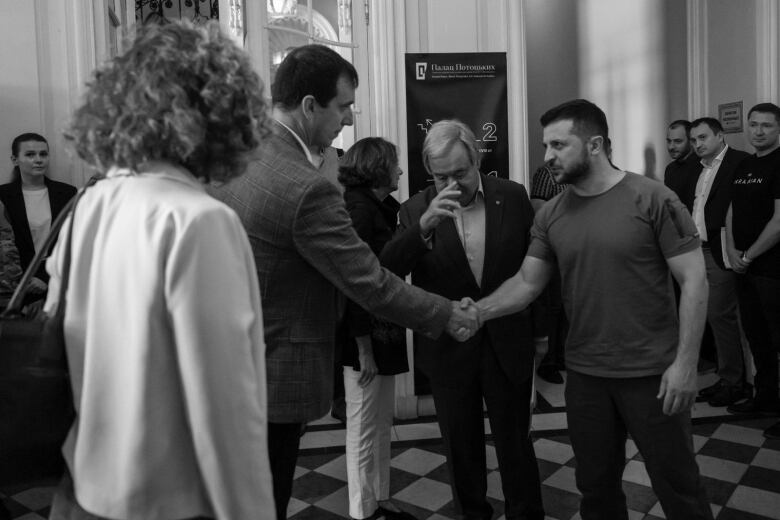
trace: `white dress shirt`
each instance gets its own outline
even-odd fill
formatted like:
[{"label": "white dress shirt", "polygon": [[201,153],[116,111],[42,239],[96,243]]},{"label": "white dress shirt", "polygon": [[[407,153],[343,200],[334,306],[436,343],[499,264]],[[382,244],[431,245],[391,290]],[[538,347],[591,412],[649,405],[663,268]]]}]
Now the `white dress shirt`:
[{"label": "white dress shirt", "polygon": [[708,241],[705,219],[704,210],[712,185],[724,156],[728,148],[727,144],[720,153],[712,160],[711,164],[707,165],[702,159],[701,163],[703,168],[699,176],[696,186],[693,208],[693,218],[699,233],[700,239],[704,242]]},{"label": "white dress shirt", "polygon": [[478,285],[480,285],[483,271],[486,227],[486,219],[484,193],[480,176],[478,188],[471,203],[467,206],[454,210],[456,217],[455,221],[459,236],[471,270]]},{"label": "white dress shirt", "polygon": [[[84,194],[76,209],[65,323],[65,336],[77,417],[62,450],[73,477],[76,497],[82,508],[101,517],[167,520],[203,516],[234,520],[275,518],[267,445],[267,420],[265,350],[258,282],[250,244],[238,217],[231,209],[206,194],[203,185],[187,171],[159,162],[140,174],[115,169]],[[59,242],[46,266],[51,276],[47,312],[56,308],[63,256]]]}]

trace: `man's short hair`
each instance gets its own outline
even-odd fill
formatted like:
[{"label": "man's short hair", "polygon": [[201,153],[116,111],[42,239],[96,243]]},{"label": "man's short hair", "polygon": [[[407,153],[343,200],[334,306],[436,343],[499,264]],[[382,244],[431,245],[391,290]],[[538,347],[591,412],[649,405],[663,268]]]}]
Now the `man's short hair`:
[{"label": "man's short hair", "polygon": [[753,112],[767,113],[771,113],[775,116],[776,122],[780,124],[780,107],[779,107],[773,103],[765,102],[767,103],[760,103],[752,107],[748,113],[748,119]]},{"label": "man's short hair", "polygon": [[672,129],[680,127],[684,127],[686,136],[688,136],[692,127],[692,123],[690,121],[682,119],[678,119],[669,124],[668,129]]},{"label": "man's short hair", "polygon": [[357,89],[358,83],[358,76],[354,66],[333,50],[322,45],[310,44],[293,49],[284,59],[277,70],[271,89],[273,105],[279,105],[288,110],[292,110],[299,105],[305,96],[312,95],[320,106],[325,106],[336,96],[338,80],[343,76]]},{"label": "man's short hair", "polygon": [[540,123],[544,128],[555,122],[563,120],[571,120],[573,124],[572,132],[584,140],[593,136],[601,136],[604,140],[605,144],[609,138],[607,120],[603,111],[596,104],[584,99],[576,99],[564,103],[550,109],[541,116]]},{"label": "man's short hair", "polygon": [[423,163],[426,170],[430,175],[429,162],[431,158],[440,157],[449,150],[452,145],[458,142],[462,143],[465,147],[472,165],[479,165],[480,158],[475,136],[471,129],[465,124],[458,120],[453,119],[449,120],[442,120],[435,123],[429,128],[423,144],[422,155]]},{"label": "man's short hair", "polygon": [[706,125],[712,130],[713,134],[723,133],[723,128],[721,124],[717,119],[710,117],[703,117],[695,120],[691,123],[691,129],[698,126],[702,124]]},{"label": "man's short hair", "polygon": [[380,137],[366,137],[354,143],[339,161],[339,168],[338,180],[344,187],[358,187],[377,188],[390,186],[392,177],[398,167],[398,155],[395,145]]}]

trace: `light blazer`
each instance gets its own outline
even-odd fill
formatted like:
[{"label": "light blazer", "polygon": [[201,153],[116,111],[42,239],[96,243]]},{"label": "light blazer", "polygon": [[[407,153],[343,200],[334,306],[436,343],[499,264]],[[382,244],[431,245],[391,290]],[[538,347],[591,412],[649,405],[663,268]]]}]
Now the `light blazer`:
[{"label": "light blazer", "polygon": [[[476,300],[491,293],[503,282],[515,274],[520,268],[529,244],[529,234],[533,219],[533,211],[525,188],[515,182],[488,176],[481,176],[485,200],[486,222],[484,265],[481,285],[477,284],[466,257],[453,220],[447,219],[436,228],[432,238],[433,248],[429,250],[421,238],[419,220],[436,194],[435,186],[431,186],[409,199],[401,206],[399,227],[393,240],[385,246],[381,254],[382,264],[400,275],[411,273],[413,284],[456,301],[466,296]],[[479,370],[480,360],[479,349],[483,334],[487,334],[501,366],[511,380],[519,383],[532,375],[534,354],[533,333],[530,310],[487,321],[480,334],[465,343],[459,343],[444,334],[437,339],[419,338],[416,362],[429,378],[442,384],[455,385],[466,380]]]},{"label": "light blazer", "polygon": [[212,193],[237,212],[248,234],[257,266],[263,310],[267,363],[269,422],[303,422],[321,417],[328,411],[332,394],[336,316],[336,289],[340,290],[350,299],[375,314],[433,337],[442,333],[451,312],[451,303],[446,299],[426,293],[405,283],[380,266],[377,258],[355,232],[341,193],[310,164],[295,137],[275,121],[270,134],[252,155],[246,174]]},{"label": "light blazer", "polygon": [[[9,220],[12,226],[22,268],[26,270],[35,255],[35,249],[29,226],[22,188],[21,179],[18,178],[11,182],[0,186],[0,199],[6,207]],[[48,190],[52,223],[70,200],[76,193],[76,188],[68,184],[43,178]],[[48,277],[43,266],[39,269],[38,277],[46,281]]]},{"label": "light blazer", "polygon": [[[713,257],[718,265],[723,268],[722,252],[720,236],[720,230],[725,224],[725,219],[731,200],[731,187],[733,183],[734,172],[739,164],[751,154],[729,147],[725,154],[714,179],[704,209],[704,215],[708,241]],[[703,170],[699,168],[698,174],[687,176],[680,189],[682,193],[681,201],[692,210],[695,196],[696,184]]]}]

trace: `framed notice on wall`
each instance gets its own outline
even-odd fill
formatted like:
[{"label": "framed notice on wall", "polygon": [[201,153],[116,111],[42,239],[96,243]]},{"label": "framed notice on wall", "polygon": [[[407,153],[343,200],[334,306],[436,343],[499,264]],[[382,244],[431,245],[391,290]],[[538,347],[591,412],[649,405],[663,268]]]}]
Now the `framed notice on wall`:
[{"label": "framed notice on wall", "polygon": [[406,53],[405,65],[406,77],[406,101],[409,190],[410,196],[424,189],[432,182],[425,170],[422,161],[422,145],[429,127],[439,119],[459,119],[470,127],[475,134],[480,148],[482,173],[505,178],[509,176],[506,53]]},{"label": "framed notice on wall", "polygon": [[718,105],[718,118],[722,126],[725,133],[738,133],[743,131],[743,101],[735,102]]}]

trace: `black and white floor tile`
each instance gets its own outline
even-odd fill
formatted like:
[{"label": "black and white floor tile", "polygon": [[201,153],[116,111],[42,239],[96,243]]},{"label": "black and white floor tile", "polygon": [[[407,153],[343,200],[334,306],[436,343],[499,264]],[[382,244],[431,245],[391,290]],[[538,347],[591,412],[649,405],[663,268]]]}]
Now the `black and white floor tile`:
[{"label": "black and white floor tile", "polygon": [[[780,519],[780,440],[765,439],[761,431],[776,421],[776,417],[737,417],[703,403],[697,403],[694,413],[693,439],[699,465],[716,520],[757,520]],[[396,423],[392,431],[391,495],[399,506],[422,520],[444,520],[457,518],[449,483],[438,425],[432,417],[422,420]],[[329,418],[312,423],[302,439],[292,498],[288,511],[289,518],[296,520],[323,520],[348,518],[348,509],[343,426]],[[549,519],[566,520],[578,519],[579,494],[574,481],[575,462],[567,433],[562,385],[552,385],[539,380],[537,388],[538,397],[532,434],[539,464],[545,508]],[[642,458],[631,440],[626,445],[626,466],[623,481],[631,520],[665,518],[651,487]],[[47,518],[54,482],[40,482],[0,490],[0,498],[15,520],[32,520]],[[494,447],[488,434],[486,445],[488,473],[488,497],[495,510],[495,518],[503,518],[503,498]],[[700,386],[712,383],[714,375],[701,376]]]}]

